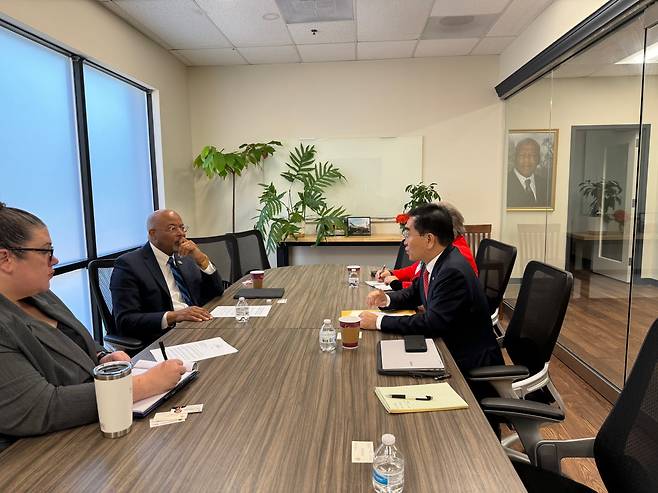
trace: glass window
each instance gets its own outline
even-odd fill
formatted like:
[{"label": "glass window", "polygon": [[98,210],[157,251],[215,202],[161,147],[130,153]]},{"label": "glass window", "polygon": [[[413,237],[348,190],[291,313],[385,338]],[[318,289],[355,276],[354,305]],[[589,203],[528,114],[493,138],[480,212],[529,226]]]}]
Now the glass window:
[{"label": "glass window", "polygon": [[11,206],[25,209],[39,216],[48,226],[60,260],[64,264],[87,258],[82,207],[71,63],[69,58],[5,29],[0,29],[0,112],[0,162],[2,166],[2,191],[1,200]]},{"label": "glass window", "polygon": [[97,251],[100,256],[137,246],[146,240],[145,222],[147,215],[153,211],[153,204],[146,92],[85,64],[84,70],[86,105],[92,180]]},{"label": "glass window", "polygon": [[64,303],[74,314],[93,336],[91,312],[91,305],[87,269],[80,269],[53,277],[51,284],[51,289]]}]

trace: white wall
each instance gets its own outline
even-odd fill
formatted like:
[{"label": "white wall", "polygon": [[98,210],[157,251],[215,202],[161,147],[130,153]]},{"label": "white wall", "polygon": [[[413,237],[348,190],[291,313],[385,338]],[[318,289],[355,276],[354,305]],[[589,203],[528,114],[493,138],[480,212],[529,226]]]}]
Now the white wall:
[{"label": "white wall", "polygon": [[607,2],[609,0],[555,0],[549,7],[526,28],[504,51],[500,56],[500,72],[498,80],[502,81],[518,69]]},{"label": "white wall", "polygon": [[195,211],[193,180],[191,169],[191,151],[186,67],[166,50],[144,36],[99,3],[93,0],[0,0],[0,14],[24,24],[31,30],[44,34],[52,40],[97,61],[101,64],[157,90],[156,98],[159,102],[166,207],[177,209],[186,221],[193,226]]},{"label": "white wall", "polygon": [[[204,145],[212,144],[232,150],[242,143],[296,137],[337,138],[423,135],[423,178],[425,182],[437,182],[441,196],[461,209],[468,223],[493,223],[496,236],[500,217],[503,105],[496,97],[493,87],[498,74],[498,57],[455,57],[400,60],[222,67],[193,67],[189,69],[189,88],[193,153],[198,153]],[[217,234],[230,230],[230,181],[209,180],[199,172],[196,179],[197,221],[202,234]],[[237,229],[253,227],[260,190],[261,171],[253,170],[238,179]],[[408,183],[404,174],[404,163],[400,163],[400,180],[390,187],[405,187]],[[385,225],[375,224],[375,231],[399,232],[395,224]]]}]

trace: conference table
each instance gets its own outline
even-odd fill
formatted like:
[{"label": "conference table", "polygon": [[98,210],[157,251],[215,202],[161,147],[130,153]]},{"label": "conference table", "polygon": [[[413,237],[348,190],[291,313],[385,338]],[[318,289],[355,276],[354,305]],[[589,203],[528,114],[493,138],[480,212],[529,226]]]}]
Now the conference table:
[{"label": "conference table", "polygon": [[[20,439],[0,455],[0,491],[88,491],[371,492],[371,463],[351,463],[352,441],[373,441],[376,449],[383,433],[393,433],[405,459],[405,492],[513,492],[525,490],[443,342],[435,341],[452,376],[448,383],[468,402],[468,409],[407,414],[388,414],[374,393],[374,387],[434,382],[430,379],[378,375],[376,371],[376,342],[396,336],[363,330],[358,349],[323,353],[319,351],[318,330],[324,318],[331,318],[336,325],[341,309],[362,309],[369,289],[362,281],[357,289],[348,287],[345,265],[308,265],[266,270],[265,287],[284,287],[286,304],[271,300],[270,315],[241,324],[230,318],[218,318],[202,323],[182,323],[162,337],[167,346],[221,336],[239,352],[199,362],[199,376],[158,409],[163,412],[176,405],[204,404],[202,414],[190,414],[185,422],[150,429],[148,419],[136,420],[130,433],[119,439],[102,438],[98,423],[37,437]],[[233,295],[245,286],[238,282],[206,306],[234,305]],[[369,279],[369,269],[361,269],[361,281]],[[135,357],[153,359],[148,349]],[[268,300],[253,300],[253,304],[268,304]]]}]

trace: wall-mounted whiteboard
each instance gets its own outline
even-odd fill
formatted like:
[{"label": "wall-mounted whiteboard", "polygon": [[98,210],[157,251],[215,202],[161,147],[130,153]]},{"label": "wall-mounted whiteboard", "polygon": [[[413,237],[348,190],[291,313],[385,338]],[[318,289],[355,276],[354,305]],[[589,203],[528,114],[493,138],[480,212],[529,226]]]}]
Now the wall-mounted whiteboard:
[{"label": "wall-mounted whiteboard", "polygon": [[290,139],[283,142],[284,147],[280,149],[264,164],[264,175],[265,183],[273,182],[280,193],[288,189],[289,183],[279,175],[286,168],[285,163],[289,161],[289,152],[301,143],[305,145],[314,145],[317,152],[316,160],[322,162],[329,161],[339,168],[346,178],[346,182],[335,185],[328,190],[327,195],[329,205],[343,205],[350,216],[367,216],[375,218],[390,218],[402,212],[402,206],[409,200],[408,193],[403,190],[409,184],[417,184],[422,178],[422,136],[410,137],[334,139]]}]

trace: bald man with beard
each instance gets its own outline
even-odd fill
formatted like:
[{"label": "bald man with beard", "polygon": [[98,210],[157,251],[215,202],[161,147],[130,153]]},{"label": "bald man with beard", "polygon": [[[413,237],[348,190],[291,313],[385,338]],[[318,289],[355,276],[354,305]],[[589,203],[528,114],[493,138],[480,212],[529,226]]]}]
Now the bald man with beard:
[{"label": "bald man with beard", "polygon": [[186,238],[187,227],[183,223],[179,214],[172,210],[157,210],[148,217],[147,224],[149,241],[139,249],[120,256],[115,263],[110,285],[116,327],[119,335],[134,337],[148,343],[154,342],[165,331],[181,321],[199,322],[212,319],[210,312],[200,307],[223,292],[223,284],[218,272],[209,259],[194,242]]}]

